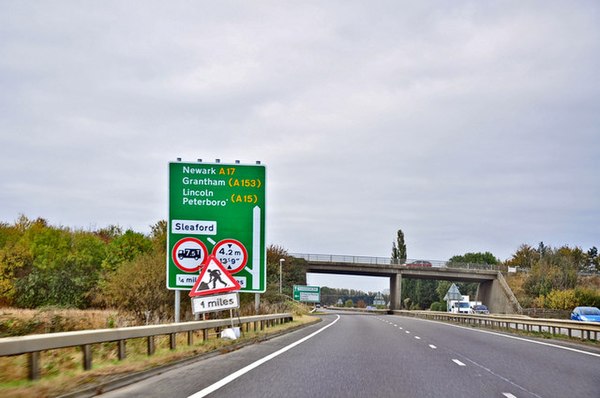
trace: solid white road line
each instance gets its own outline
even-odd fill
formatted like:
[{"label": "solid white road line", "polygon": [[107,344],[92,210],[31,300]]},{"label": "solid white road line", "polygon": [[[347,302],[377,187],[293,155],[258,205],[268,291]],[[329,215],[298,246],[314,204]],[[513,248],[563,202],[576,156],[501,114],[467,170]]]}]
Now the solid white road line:
[{"label": "solid white road line", "polygon": [[341,318],[337,314],[337,318],[331,323],[303,338],[263,358],[258,360],[235,372],[198,392],[191,395],[187,398],[202,398],[226,385],[241,376],[274,358],[280,355],[313,337],[328,328],[332,326]]},{"label": "solid white road line", "polygon": [[424,322],[437,323],[435,324],[458,328],[466,330],[473,332],[489,334],[505,338],[517,340],[526,342],[550,347],[569,351],[587,355],[596,357],[600,357],[600,354],[582,350],[573,348],[550,343],[540,341],[532,340],[520,337],[484,330],[470,328],[458,325],[456,325],[435,321],[425,319],[413,318],[413,319]]}]

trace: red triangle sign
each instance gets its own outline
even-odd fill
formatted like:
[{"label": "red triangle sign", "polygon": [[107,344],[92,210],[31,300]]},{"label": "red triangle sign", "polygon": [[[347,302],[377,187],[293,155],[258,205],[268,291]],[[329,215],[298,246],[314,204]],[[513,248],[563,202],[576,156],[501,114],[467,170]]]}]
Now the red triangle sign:
[{"label": "red triangle sign", "polygon": [[207,264],[203,267],[201,272],[190,292],[188,296],[193,297],[233,291],[242,289],[240,285],[231,275],[214,255],[210,255],[207,259]]}]

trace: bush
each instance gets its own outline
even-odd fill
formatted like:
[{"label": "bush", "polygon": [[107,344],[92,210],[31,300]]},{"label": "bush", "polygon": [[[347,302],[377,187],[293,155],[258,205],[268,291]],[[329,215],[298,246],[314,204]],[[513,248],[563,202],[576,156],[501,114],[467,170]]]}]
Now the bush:
[{"label": "bush", "polygon": [[546,296],[541,295],[533,300],[533,307],[540,308],[566,310],[570,310],[578,306],[589,306],[600,307],[600,293],[592,289],[580,288],[575,289],[561,290],[553,290]]},{"label": "bush", "polygon": [[552,290],[546,297],[544,304],[545,308],[557,309],[564,310],[568,310],[573,308],[577,306],[575,291],[576,290],[571,289],[562,291],[558,290]]},{"label": "bush", "polygon": [[433,302],[430,307],[430,310],[433,311],[440,311],[444,312],[447,310],[447,306],[445,302]]},{"label": "bush", "polygon": [[581,288],[576,288],[574,292],[577,306],[589,306],[600,307],[600,292],[591,289]]},{"label": "bush", "polygon": [[173,291],[166,289],[166,280],[164,253],[152,253],[150,254],[143,254],[130,261],[121,264],[115,272],[109,275],[102,288],[102,298],[106,306],[119,309],[133,313],[139,321],[155,322],[172,318],[174,295]]}]

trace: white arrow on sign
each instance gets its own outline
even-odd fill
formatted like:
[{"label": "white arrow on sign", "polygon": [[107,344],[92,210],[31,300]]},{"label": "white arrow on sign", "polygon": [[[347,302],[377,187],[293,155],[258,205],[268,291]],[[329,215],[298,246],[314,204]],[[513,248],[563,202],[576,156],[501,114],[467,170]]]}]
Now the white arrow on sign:
[{"label": "white arrow on sign", "polygon": [[252,276],[252,289],[257,291],[260,287],[260,273],[261,267],[260,263],[261,232],[261,210],[259,206],[255,206],[253,209],[253,217],[252,250],[252,269],[249,270]]}]

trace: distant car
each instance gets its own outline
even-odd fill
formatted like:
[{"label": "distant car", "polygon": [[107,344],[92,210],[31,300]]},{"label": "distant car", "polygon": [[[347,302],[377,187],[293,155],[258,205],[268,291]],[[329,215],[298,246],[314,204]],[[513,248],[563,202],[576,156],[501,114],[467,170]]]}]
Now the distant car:
[{"label": "distant car", "polygon": [[406,264],[407,266],[411,266],[428,267],[432,267],[432,264],[428,261],[418,260],[411,263]]},{"label": "distant car", "polygon": [[600,322],[600,309],[596,307],[576,307],[571,314],[571,320],[580,321],[596,322]]},{"label": "distant car", "polygon": [[489,314],[489,310],[488,310],[487,306],[483,305],[476,305],[472,307],[472,313],[477,314]]}]

